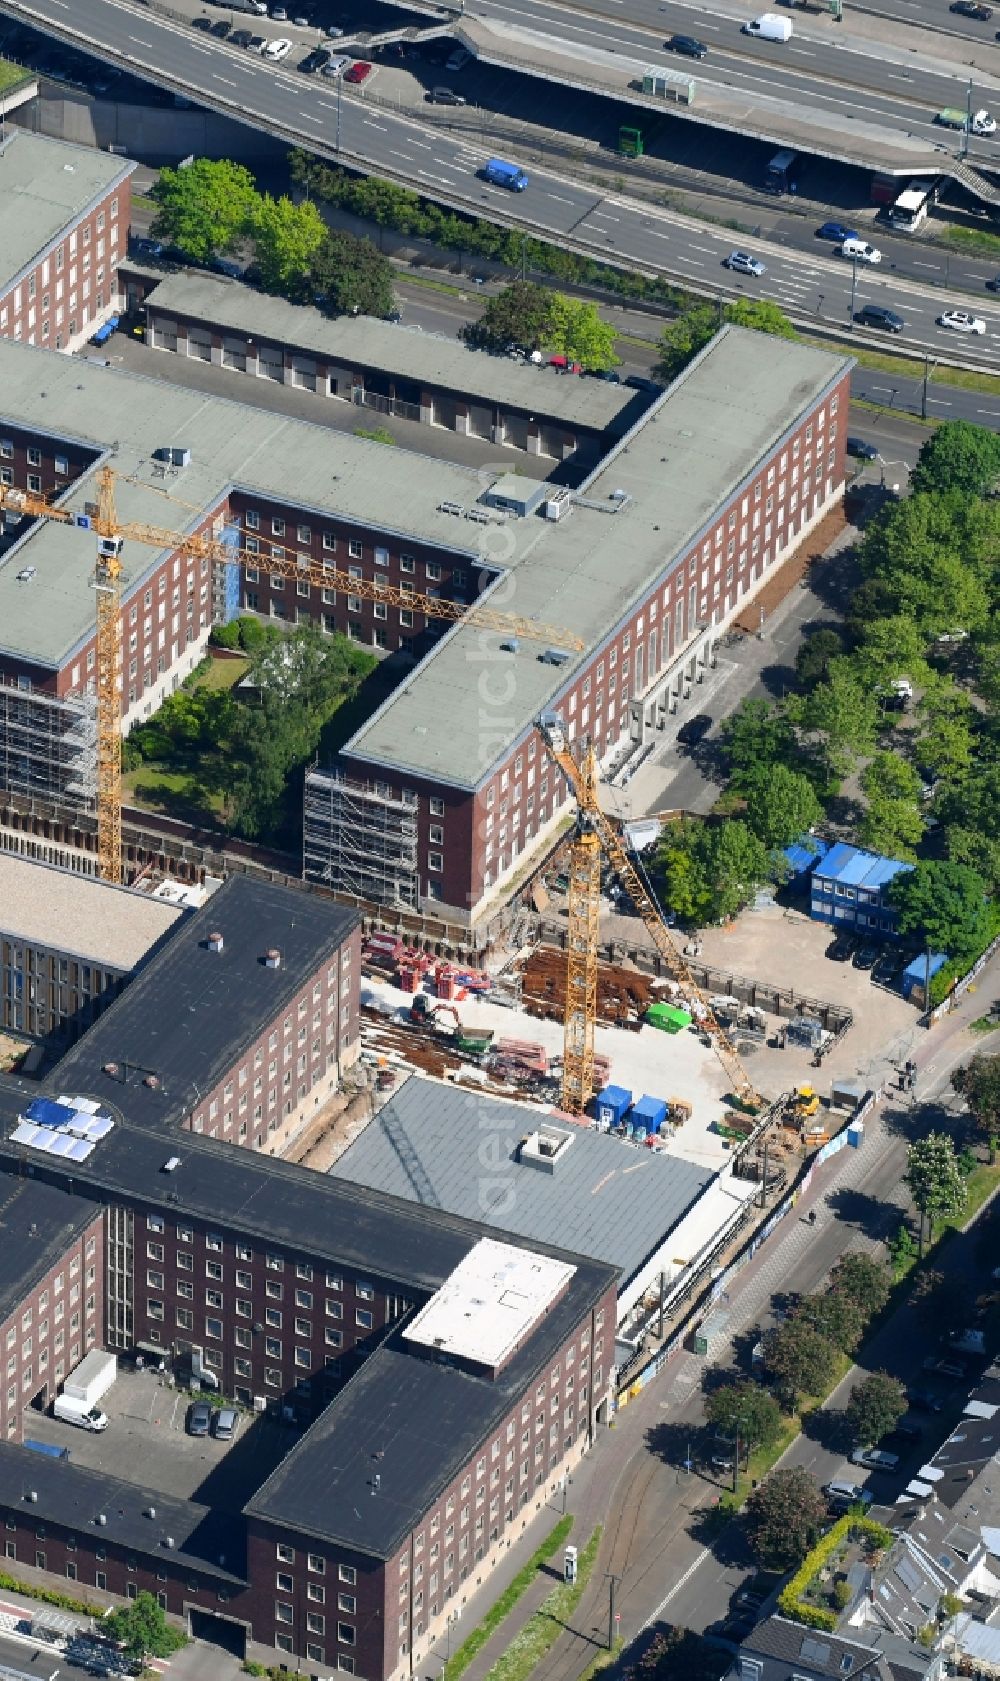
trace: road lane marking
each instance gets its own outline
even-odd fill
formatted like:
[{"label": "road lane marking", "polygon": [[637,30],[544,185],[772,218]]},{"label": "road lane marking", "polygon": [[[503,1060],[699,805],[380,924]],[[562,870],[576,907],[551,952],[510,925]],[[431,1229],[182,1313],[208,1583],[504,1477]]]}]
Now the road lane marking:
[{"label": "road lane marking", "polygon": [[547,196],[551,199],[564,204],[572,205],[574,201],[557,194],[549,192]]},{"label": "road lane marking", "polygon": [[661,1602],[646,1620],[642,1626],[643,1630],[649,1627],[659,1619],[668,1604],[706,1559],[711,1556],[709,1549],[702,1549],[689,1567],[673,1585]]},{"label": "road lane marking", "polygon": [[213,72],[213,79],[223,82],[232,87],[237,87],[238,84],[230,79]]}]

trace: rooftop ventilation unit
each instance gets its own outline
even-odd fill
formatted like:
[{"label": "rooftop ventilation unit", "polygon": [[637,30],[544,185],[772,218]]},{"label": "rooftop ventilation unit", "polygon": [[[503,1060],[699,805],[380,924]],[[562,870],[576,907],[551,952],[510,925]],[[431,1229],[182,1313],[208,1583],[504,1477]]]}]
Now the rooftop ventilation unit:
[{"label": "rooftop ventilation unit", "polygon": [[505,651],[514,654],[519,653],[519,639],[515,636],[510,636],[501,641],[500,646],[501,651]]},{"label": "rooftop ventilation unit", "polygon": [[161,446],[153,451],[153,459],[176,468],[188,467],[192,458],[190,449],[186,447]]},{"label": "rooftop ventilation unit", "polygon": [[209,951],[215,953],[221,953],[224,948],[224,937],[222,933],[218,931],[214,931],[208,934],[206,944]]},{"label": "rooftop ventilation unit", "polygon": [[463,515],[465,511],[464,505],[448,500],[444,500],[438,504],[438,511],[457,517]]},{"label": "rooftop ventilation unit", "polygon": [[162,1542],[165,1549],[172,1550],[175,1548],[175,1539],[171,1536],[164,1536]]},{"label": "rooftop ventilation unit", "polygon": [[148,1519],[155,1520],[156,1516],[156,1511],[155,1507],[151,1506],[144,1510],[144,1516]]},{"label": "rooftop ventilation unit", "polygon": [[100,1527],[106,1527],[108,1521],[106,1513],[100,1511],[96,1516],[95,1521],[96,1525]]},{"label": "rooftop ventilation unit", "polygon": [[173,1173],[181,1164],[181,1158],[172,1155],[163,1165],[162,1171],[166,1173]]},{"label": "rooftop ventilation unit", "polygon": [[145,1076],[143,1080],[143,1085],[152,1090],[159,1090],[162,1083],[159,1076],[151,1073]]},{"label": "rooftop ventilation unit", "polygon": [[539,662],[555,666],[562,666],[570,660],[570,652],[561,648],[548,647],[539,656]]},{"label": "rooftop ventilation unit", "polygon": [[280,969],[281,965],[281,951],[277,948],[271,948],[266,951],[264,958],[264,964],[267,968],[275,970]]},{"label": "rooftop ventilation unit", "polygon": [[38,1499],[37,1491],[33,1490],[29,1490],[24,1498],[30,1503],[37,1503]]},{"label": "rooftop ventilation unit", "polygon": [[33,565],[29,565],[24,567],[16,573],[16,580],[20,582],[30,582],[37,576],[37,568]]},{"label": "rooftop ventilation unit", "polygon": [[547,520],[555,522],[566,517],[571,513],[573,504],[571,491],[566,487],[562,487],[554,493],[543,503],[544,516]]}]

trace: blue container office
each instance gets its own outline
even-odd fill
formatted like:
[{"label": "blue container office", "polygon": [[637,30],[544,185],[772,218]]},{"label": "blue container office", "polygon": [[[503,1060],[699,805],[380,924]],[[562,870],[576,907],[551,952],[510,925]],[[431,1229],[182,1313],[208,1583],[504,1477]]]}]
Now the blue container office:
[{"label": "blue container office", "polygon": [[619,1125],[632,1106],[633,1094],[629,1089],[609,1084],[594,1100],[594,1115],[600,1125],[613,1127]]},{"label": "blue container office", "polygon": [[665,1101],[648,1095],[644,1095],[634,1104],[629,1117],[635,1127],[649,1134],[657,1134],[661,1125],[666,1121],[668,1114],[668,1106]]}]

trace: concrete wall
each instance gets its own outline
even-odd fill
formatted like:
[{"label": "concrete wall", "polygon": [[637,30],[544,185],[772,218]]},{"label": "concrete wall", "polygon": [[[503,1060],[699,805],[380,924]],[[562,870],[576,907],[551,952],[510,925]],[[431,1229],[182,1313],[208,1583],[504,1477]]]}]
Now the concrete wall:
[{"label": "concrete wall", "polygon": [[288,149],[253,129],[212,113],[93,100],[83,96],[43,95],[10,119],[33,131],[88,146],[122,148],[123,154],[149,165],[173,164],[190,154],[212,158],[225,158],[258,164],[285,164]]}]

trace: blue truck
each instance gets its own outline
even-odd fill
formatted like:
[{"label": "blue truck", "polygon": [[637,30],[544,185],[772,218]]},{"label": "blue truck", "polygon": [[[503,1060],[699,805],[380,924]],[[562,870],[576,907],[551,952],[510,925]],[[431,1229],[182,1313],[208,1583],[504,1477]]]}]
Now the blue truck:
[{"label": "blue truck", "polygon": [[517,166],[494,157],[486,163],[483,170],[484,178],[493,184],[518,192],[525,190],[529,183],[529,176]]}]

